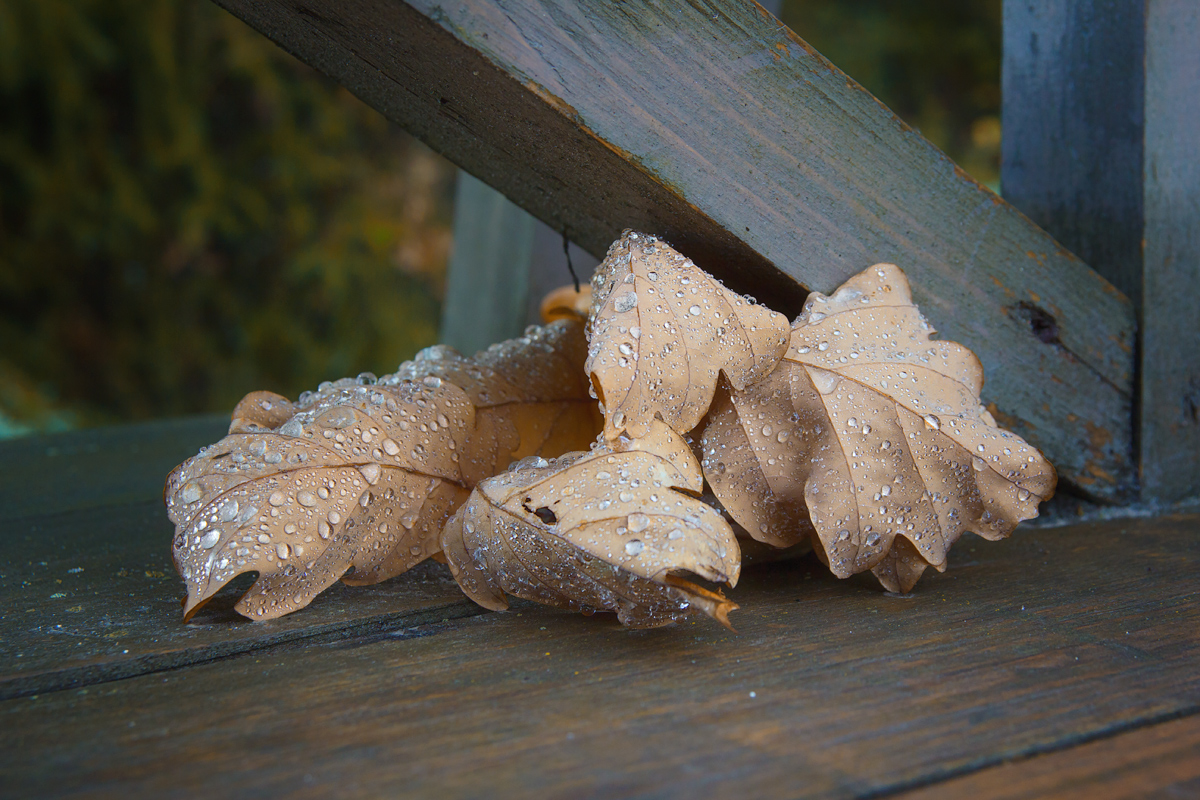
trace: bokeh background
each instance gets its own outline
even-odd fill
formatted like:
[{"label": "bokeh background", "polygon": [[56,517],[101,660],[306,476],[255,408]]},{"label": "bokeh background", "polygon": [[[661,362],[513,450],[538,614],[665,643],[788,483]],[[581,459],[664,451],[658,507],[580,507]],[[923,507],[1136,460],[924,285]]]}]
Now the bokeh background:
[{"label": "bokeh background", "polygon": [[[0,0],[0,437],[140,419],[229,410],[245,392],[263,387],[292,397],[324,380],[370,371],[386,372],[435,340],[452,234],[454,167],[327,79],[306,67],[208,0]],[[981,181],[999,190],[1001,0],[783,0],[780,18]]]}]

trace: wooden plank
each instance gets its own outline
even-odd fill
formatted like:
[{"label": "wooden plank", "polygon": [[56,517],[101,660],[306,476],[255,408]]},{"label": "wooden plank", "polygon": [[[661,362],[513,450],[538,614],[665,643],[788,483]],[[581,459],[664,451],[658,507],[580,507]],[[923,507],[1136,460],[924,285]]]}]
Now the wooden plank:
[{"label": "wooden plank", "polygon": [[599,256],[625,226],[657,232],[730,283],[794,314],[807,287],[827,291],[875,261],[894,261],[910,272],[922,308],[939,331],[979,352],[989,378],[984,401],[996,404],[1006,423],[1047,452],[1066,479],[1095,498],[1122,498],[1131,486],[1131,408],[1133,315],[1127,299],[1022,215],[970,178],[882,105],[756,5],[731,0],[677,4],[476,0],[446,5],[427,0],[217,0],[225,7],[343,85],[523,207]]},{"label": "wooden plank", "polygon": [[1190,0],[1157,0],[1146,5],[1146,69],[1144,305],[1141,339],[1140,474],[1144,493],[1150,500],[1170,502],[1200,501],[1200,300],[1200,136],[1200,6]]},{"label": "wooden plank", "polygon": [[469,355],[500,341],[518,336],[524,328],[535,220],[500,193],[465,172],[459,171],[455,200],[454,245],[448,269],[446,294],[443,306],[441,341]]},{"label": "wooden plank", "polygon": [[976,800],[1011,800],[1052,797],[1062,800],[1086,800],[1153,797],[1180,798],[1200,796],[1200,716],[1194,716],[1150,726],[1055,753],[1006,764],[898,796],[897,800],[955,800],[966,797]]},{"label": "wooden plank", "polygon": [[313,637],[332,638],[367,631],[391,630],[480,612],[464,598],[444,569],[433,564],[419,569],[409,580],[368,588],[337,586],[321,595],[307,610],[270,623],[249,622],[232,612],[233,595],[222,596],[184,626],[178,603],[184,592],[171,561],[172,530],[160,497],[167,470],[222,434],[228,421],[205,418],[173,423],[150,423],[7,442],[0,449],[4,514],[0,518],[0,683],[0,697],[12,697],[118,679]]},{"label": "wooden plank", "polygon": [[110,426],[56,434],[25,437],[0,441],[0,522],[32,515],[62,513],[83,509],[148,501],[162,498],[163,483],[170,470],[204,446],[221,438],[229,428],[229,415],[209,415],[129,425]]},{"label": "wooden plank", "polygon": [[[530,287],[526,318],[529,324],[541,323],[540,306],[546,294],[555,289],[573,284],[563,251],[561,234],[538,220],[535,228],[532,259],[530,271]],[[570,247],[572,265],[581,285],[587,285],[599,261],[576,244],[571,242]]]},{"label": "wooden plank", "polygon": [[1004,196],[1138,304],[1141,299],[1142,180],[1144,56],[1144,0],[1006,0],[1003,6],[1004,26],[1001,184]]},{"label": "wooden plank", "polygon": [[1004,5],[1005,29],[1002,184],[1005,196],[1133,299],[1142,316],[1138,449],[1143,498],[1155,502],[1182,502],[1197,499],[1200,486],[1200,312],[1194,297],[1200,286],[1200,76],[1200,8],[1188,0],[1146,3],[1139,0],[1007,0]]},{"label": "wooden plank", "polygon": [[911,597],[886,596],[867,581],[838,582],[811,559],[748,571],[737,590],[736,636],[705,620],[642,633],[624,631],[602,616],[587,618],[529,606],[452,623],[421,639],[353,641],[228,659],[175,672],[0,703],[0,771],[10,794],[42,797],[204,794],[225,797],[489,796],[818,797],[879,796],[1200,709],[1199,516],[1033,530],[1001,543],[962,542],[947,573],[923,580]]}]

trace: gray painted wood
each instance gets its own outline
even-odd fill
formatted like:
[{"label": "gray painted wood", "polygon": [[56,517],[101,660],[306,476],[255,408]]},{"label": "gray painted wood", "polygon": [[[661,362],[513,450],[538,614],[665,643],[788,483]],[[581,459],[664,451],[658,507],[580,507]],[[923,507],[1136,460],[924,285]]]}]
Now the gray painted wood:
[{"label": "gray painted wood", "polygon": [[512,203],[502,194],[464,171],[459,170],[456,189],[453,250],[448,268],[446,294],[443,306],[441,341],[469,355],[496,343],[519,335],[524,328],[535,220],[527,212]]},{"label": "gray painted wood", "polygon": [[1193,0],[1150,0],[1146,22],[1145,233],[1143,292],[1141,419],[1141,478],[1145,493],[1151,499],[1169,502],[1200,498],[1200,5]]},{"label": "gray painted wood", "polygon": [[1046,451],[1067,483],[1095,498],[1126,498],[1134,476],[1131,457],[1132,309],[1126,297],[1021,214],[979,185],[881,104],[757,5],[729,0],[683,4],[476,0],[446,5],[427,0],[218,0],[226,7],[551,225],[599,257],[626,226],[658,233],[731,285],[795,314],[807,288],[829,291],[875,261],[897,262],[908,271],[923,311],[942,334],[977,351],[988,375],[984,398],[1005,424]]},{"label": "gray painted wood", "polygon": [[1141,315],[1137,449],[1143,498],[1152,502],[1185,502],[1200,497],[1200,264],[1200,44],[1200,7],[1188,0],[1007,0],[1004,5],[1005,32],[1002,187],[1005,196],[1132,298]]},{"label": "gray painted wood", "polygon": [[1143,71],[1144,35],[1143,0],[1006,0],[1004,7],[1002,183],[1002,195],[1138,304],[1141,294]]},{"label": "gray painted wood", "polygon": [[61,514],[85,509],[162,500],[165,478],[172,469],[203,446],[222,438],[229,427],[229,415],[198,416],[24,437],[0,441],[0,524],[32,515]]}]

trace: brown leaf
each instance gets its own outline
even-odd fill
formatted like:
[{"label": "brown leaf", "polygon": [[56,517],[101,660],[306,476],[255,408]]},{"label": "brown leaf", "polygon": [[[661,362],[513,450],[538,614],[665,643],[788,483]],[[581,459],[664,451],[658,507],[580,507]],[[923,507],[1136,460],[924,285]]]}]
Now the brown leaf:
[{"label": "brown leaf", "polygon": [[611,441],[626,430],[634,439],[645,436],[656,414],[680,434],[693,430],[708,409],[720,371],[739,390],[768,373],[787,349],[787,318],[728,290],[686,258],[653,236],[627,231],[611,248],[593,278],[593,312],[589,330],[589,352],[586,368],[606,412],[605,437]]},{"label": "brown leaf", "polygon": [[682,618],[697,609],[728,625],[727,614],[737,606],[718,594],[685,580],[679,573],[690,572],[714,582],[736,583],[741,558],[733,532],[719,514],[689,493],[701,484],[700,468],[685,441],[659,421],[637,443],[625,439],[551,461],[527,460],[509,472],[480,483],[460,511],[447,523],[442,538],[443,550],[461,587],[473,600],[491,609],[507,609],[505,593],[557,607],[587,612],[615,611],[623,624],[633,627],[654,627]]},{"label": "brown leaf", "polygon": [[587,321],[592,303],[592,289],[590,285],[585,284],[577,291],[573,285],[560,287],[548,293],[544,298],[540,307],[540,314],[544,323],[548,323],[563,319],[576,319],[582,321]]},{"label": "brown leaf", "polygon": [[[346,583],[372,583],[392,577],[437,552],[440,529],[479,479],[497,473],[514,459],[530,454],[553,455],[588,444],[599,431],[600,421],[580,369],[586,348],[579,322],[559,322],[467,359],[447,348],[431,348],[380,381],[348,379],[325,385],[296,404],[266,392],[254,392],[239,404],[228,436],[177,468],[169,478],[166,492],[169,516],[176,525],[175,559],[188,586],[185,619],[239,573],[258,571],[259,579],[235,607],[246,616],[266,620],[301,608],[353,567]],[[284,407],[295,412],[279,425]]]},{"label": "brown leaf", "polygon": [[794,325],[786,357],[767,378],[742,390],[723,388],[714,401],[700,438],[704,473],[723,506],[754,538],[782,547],[812,533],[815,547],[836,575],[843,577],[869,569],[890,591],[908,591],[928,565],[943,571],[949,546],[967,529],[991,540],[1007,536],[1019,521],[1037,516],[1037,504],[1053,495],[1056,473],[1040,453],[1011,432],[1000,429],[979,401],[983,370],[974,354],[958,344],[930,340],[933,331],[912,303],[907,279],[896,266],[881,263],[848,280],[831,298],[814,292]]}]

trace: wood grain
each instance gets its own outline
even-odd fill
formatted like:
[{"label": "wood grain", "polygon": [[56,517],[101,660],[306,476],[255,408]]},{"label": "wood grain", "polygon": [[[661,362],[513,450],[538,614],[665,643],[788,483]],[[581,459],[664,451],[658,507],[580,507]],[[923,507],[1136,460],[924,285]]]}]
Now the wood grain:
[{"label": "wood grain", "polygon": [[209,415],[129,425],[118,425],[56,434],[28,436],[0,442],[0,523],[34,515],[44,515],[162,499],[163,485],[170,470],[204,446],[224,437],[229,425],[229,415]]},{"label": "wood grain", "polygon": [[1062,751],[1002,765],[897,796],[897,800],[954,800],[968,796],[974,800],[1011,800],[1052,797],[1062,800],[1138,800],[1149,797],[1183,798],[1200,796],[1200,715],[1153,725]]},{"label": "wood grain", "polygon": [[1143,498],[1151,502],[1183,503],[1200,497],[1200,303],[1200,124],[1200,8],[1188,0],[1147,3],[1137,0],[1008,0],[1004,5],[1003,144],[1002,181],[1005,197],[1084,259],[1131,298],[1141,317],[1138,458]]},{"label": "wood grain", "polygon": [[1200,501],[1200,251],[1200,6],[1189,0],[1158,0],[1147,4],[1146,28],[1147,34],[1146,71],[1144,305],[1141,340],[1140,471],[1144,494],[1154,502]]},{"label": "wood grain", "polygon": [[1004,27],[1001,183],[1005,197],[1139,305],[1142,297],[1141,242],[1143,231],[1143,197],[1144,5],[1141,0],[1005,0]]},{"label": "wood grain", "polygon": [[981,356],[988,378],[984,402],[995,404],[1009,426],[1047,452],[1067,481],[1093,498],[1127,497],[1134,475],[1130,457],[1133,313],[1127,299],[1022,215],[975,182],[871,96],[756,5],[730,0],[676,4],[478,0],[444,5],[427,0],[218,0],[226,7],[549,224],[599,256],[625,226],[657,233],[740,291],[749,291],[787,313],[795,313],[807,287],[828,292],[852,274],[877,261],[894,261],[911,274],[921,308],[943,335],[968,345]]},{"label": "wood grain", "polygon": [[528,305],[529,279],[535,227],[533,218],[498,192],[465,172],[458,173],[455,201],[454,241],[447,273],[446,294],[443,302],[440,341],[468,355],[487,348],[491,344],[519,336],[526,326],[525,318]]},{"label": "wood grain", "polygon": [[812,559],[776,564],[745,574],[737,590],[736,636],[708,620],[635,634],[600,616],[588,618],[528,606],[453,622],[418,638],[353,640],[255,653],[171,672],[0,703],[0,773],[13,796],[173,796],[272,797],[482,796],[819,797],[879,796],[980,770],[1200,709],[1200,596],[1195,578],[1200,562],[1200,517],[1188,516],[1019,533],[1006,542],[963,541],[952,555],[949,572],[924,579],[911,597],[887,597],[866,581],[837,582]]}]

